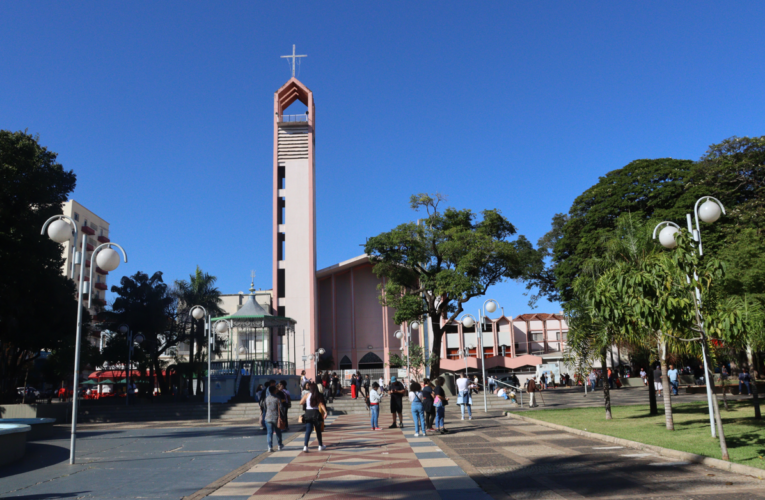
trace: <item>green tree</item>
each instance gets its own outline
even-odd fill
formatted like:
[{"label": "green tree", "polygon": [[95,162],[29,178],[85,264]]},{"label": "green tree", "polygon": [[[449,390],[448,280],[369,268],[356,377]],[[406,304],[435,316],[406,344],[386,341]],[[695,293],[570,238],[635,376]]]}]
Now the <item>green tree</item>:
[{"label": "green tree", "polygon": [[[176,280],[174,293],[178,300],[178,313],[183,339],[189,341],[191,367],[200,367],[202,348],[196,351],[195,346],[205,346],[204,320],[194,320],[189,311],[195,306],[203,306],[211,317],[223,316],[225,312],[220,306],[222,302],[220,290],[214,286],[218,278],[202,271],[197,265],[195,273],[190,275],[188,280]],[[189,394],[193,394],[193,380],[189,377]],[[201,373],[198,369],[194,369],[197,374]]]},{"label": "green tree", "polygon": [[391,353],[388,366],[398,368],[409,367],[409,373],[414,375],[413,380],[421,380],[424,375],[424,371],[427,366],[432,369],[434,365],[438,365],[440,357],[429,356],[423,347],[417,344],[412,344],[408,346],[407,353],[399,354]]},{"label": "green tree", "polygon": [[143,333],[144,340],[137,349],[141,349],[150,361],[150,381],[154,380],[155,374],[162,394],[168,394],[167,382],[163,375],[160,357],[178,344],[180,338],[177,325],[177,300],[163,281],[161,272],[156,272],[151,276],[139,271],[135,275],[121,278],[120,286],[112,286],[111,291],[117,295],[110,310],[103,313],[110,330],[117,331],[120,324],[127,324],[134,334]]},{"label": "green tree", "polygon": [[61,246],[40,233],[43,224],[50,217],[61,213],[61,206],[75,187],[76,177],[72,171],[67,171],[57,161],[57,154],[40,145],[38,137],[27,133],[0,130],[0,277],[0,387],[0,400],[13,399],[22,364],[36,359],[42,350],[58,348],[61,341],[74,344],[77,308],[74,284],[62,275],[63,258]]},{"label": "green tree", "polygon": [[[440,211],[439,206],[445,199],[440,193],[433,196],[421,194],[411,196],[410,205],[414,210],[425,210],[427,215],[420,224],[410,222],[368,239],[364,249],[374,266],[374,273],[384,281],[381,287],[381,302],[395,309],[394,321],[399,324],[426,316],[430,318],[433,335],[432,357],[439,357],[446,324],[452,323],[463,310],[463,304],[472,298],[485,295],[489,288],[505,280],[522,278],[542,261],[540,255],[522,235],[510,242],[517,229],[497,210],[484,210],[480,221],[471,210],[450,208]],[[432,376],[440,374],[440,364],[432,366]]]}]

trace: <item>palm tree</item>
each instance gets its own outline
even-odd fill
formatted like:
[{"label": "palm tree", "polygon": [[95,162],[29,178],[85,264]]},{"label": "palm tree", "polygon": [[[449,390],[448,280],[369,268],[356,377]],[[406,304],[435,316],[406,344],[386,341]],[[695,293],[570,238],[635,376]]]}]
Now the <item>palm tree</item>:
[{"label": "palm tree", "polygon": [[[190,313],[192,307],[199,305],[203,306],[212,317],[225,315],[225,311],[219,307],[222,303],[221,294],[218,288],[214,286],[217,281],[216,277],[204,272],[197,266],[195,273],[190,275],[189,280],[175,280],[175,290],[179,304],[179,316],[183,322],[189,324],[189,332],[188,336],[190,353],[189,360],[191,366],[195,366],[195,362],[199,362],[201,358],[201,349],[195,353],[195,347],[205,345],[204,338],[204,320],[194,320]],[[189,394],[193,393],[193,381],[189,379]]]}]

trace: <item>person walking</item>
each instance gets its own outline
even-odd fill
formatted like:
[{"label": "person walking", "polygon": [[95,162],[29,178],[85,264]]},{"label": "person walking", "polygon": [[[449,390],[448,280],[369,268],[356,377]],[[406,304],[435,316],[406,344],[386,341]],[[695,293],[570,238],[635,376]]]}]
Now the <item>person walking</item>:
[{"label": "person walking", "polygon": [[678,371],[674,366],[675,365],[669,364],[668,377],[671,386],[672,394],[676,396],[678,395],[679,384],[679,380]]},{"label": "person walking", "polygon": [[640,377],[642,380],[644,384],[644,386],[647,386],[648,384],[647,378],[647,374],[644,368],[642,367],[641,366],[640,373]]},{"label": "person walking", "polygon": [[423,402],[424,398],[421,385],[415,381],[410,384],[409,393],[409,398],[411,405],[412,418],[414,419],[415,429],[414,437],[418,437],[421,433],[424,437],[426,434],[426,426],[424,408]]},{"label": "person walking", "polygon": [[351,395],[352,399],[356,399],[357,397],[357,379],[355,374],[352,374],[350,383]]},{"label": "person walking", "polygon": [[356,374],[356,383],[357,387],[356,391],[357,393],[357,397],[361,397],[362,395],[362,390],[361,392],[363,380],[361,375],[358,371]]},{"label": "person walking", "polygon": [[305,425],[304,446],[303,451],[307,453],[309,451],[308,446],[312,431],[315,430],[317,438],[319,444],[318,451],[322,451],[327,448],[323,446],[322,435],[322,431],[324,424],[323,417],[326,413],[326,409],[324,405],[323,396],[319,393],[318,388],[316,383],[310,383],[309,388],[309,392],[301,398],[300,404],[305,405],[306,411],[304,419]]},{"label": "person walking", "polygon": [[597,374],[596,374],[594,369],[593,368],[591,372],[589,375],[589,382],[591,387],[591,391],[594,392],[596,387],[597,381]]},{"label": "person walking", "polygon": [[535,394],[538,390],[537,384],[533,377],[528,379],[527,386],[527,391],[530,395],[529,402],[529,408],[537,407],[535,399]]},{"label": "person walking", "polygon": [[428,378],[424,378],[422,390],[423,398],[423,411],[425,412],[426,428],[429,431],[434,431],[433,425],[435,420],[435,408],[433,405],[433,386]]},{"label": "person walking", "polygon": [[389,391],[391,400],[390,403],[390,408],[393,420],[392,425],[388,428],[396,428],[396,415],[398,415],[400,428],[404,429],[403,420],[403,397],[406,392],[404,385],[394,376],[392,376]]},{"label": "person walking", "polygon": [[748,371],[745,367],[739,374],[738,379],[739,377],[739,395],[743,394],[743,387],[746,386],[746,394],[751,395],[752,393],[750,384],[751,382],[751,376]]},{"label": "person walking", "polygon": [[661,398],[663,388],[662,379],[662,375],[661,370],[659,364],[655,368],[653,373],[654,377],[654,387],[656,391],[656,396]]},{"label": "person walking", "polygon": [[277,386],[277,395],[280,400],[280,405],[279,410],[281,418],[285,425],[284,431],[289,431],[288,411],[291,407],[291,402],[292,398],[287,388],[287,382],[283,380],[280,380]]},{"label": "person walking", "polygon": [[301,371],[301,376],[300,387],[304,387],[305,385],[309,380],[307,376],[306,375],[306,371],[304,370]]},{"label": "person walking", "polygon": [[457,403],[461,411],[461,420],[465,421],[465,407],[467,407],[469,421],[472,420],[472,388],[476,386],[470,383],[469,379],[465,376],[461,374],[457,381],[456,381],[458,393]]},{"label": "person walking", "polygon": [[370,410],[372,431],[377,431],[382,430],[379,426],[379,421],[380,404],[382,397],[382,391],[378,383],[374,382],[372,385],[372,389],[369,393]]},{"label": "person walking", "polygon": [[496,380],[493,375],[490,375],[488,378],[488,385],[489,391],[493,393],[496,388]]},{"label": "person walking", "polygon": [[266,396],[270,393],[269,388],[275,384],[275,380],[270,380],[265,383],[259,399],[259,404],[261,411],[261,415],[260,424],[263,429],[267,429],[265,419],[267,411],[266,404]]},{"label": "person walking", "polygon": [[445,428],[445,423],[444,419],[445,415],[445,407],[448,403],[448,399],[446,396],[442,386],[443,386],[444,380],[442,376],[435,380],[435,388],[433,389],[434,401],[434,406],[436,410],[435,421],[435,431],[443,434],[448,432]]},{"label": "person walking", "polygon": [[276,386],[270,384],[265,399],[265,403],[266,411],[264,419],[266,427],[268,452],[274,451],[273,442],[273,434],[275,433],[277,437],[278,450],[283,450],[282,431],[278,426],[279,415],[281,403]]},{"label": "person walking", "polygon": [[364,377],[362,386],[364,390],[364,397],[368,399],[370,394],[370,379],[368,374],[367,373]]}]

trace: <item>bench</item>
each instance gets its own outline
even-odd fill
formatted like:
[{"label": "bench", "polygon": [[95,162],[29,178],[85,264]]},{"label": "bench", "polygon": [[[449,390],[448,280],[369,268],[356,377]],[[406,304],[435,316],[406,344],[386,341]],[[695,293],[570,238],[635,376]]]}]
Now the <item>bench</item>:
[{"label": "bench", "polygon": [[31,426],[31,430],[27,435],[26,441],[35,441],[49,439],[54,435],[54,424],[57,420],[54,418],[9,418],[7,419],[0,419],[0,424],[19,424]]},{"label": "bench", "polygon": [[0,454],[0,465],[4,465],[20,459],[25,454],[26,440],[27,435],[31,430],[31,426],[22,424],[4,423],[0,423],[0,449],[3,451]]}]

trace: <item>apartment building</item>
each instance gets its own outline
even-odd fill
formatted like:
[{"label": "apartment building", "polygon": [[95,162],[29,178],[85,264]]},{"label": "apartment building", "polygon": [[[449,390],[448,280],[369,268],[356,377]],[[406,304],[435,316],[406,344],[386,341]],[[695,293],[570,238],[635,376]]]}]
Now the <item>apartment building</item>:
[{"label": "apartment building", "polygon": [[[93,250],[100,244],[109,242],[110,224],[105,220],[74,200],[69,200],[63,204],[63,214],[73,220],[77,226],[79,241],[75,242],[73,236],[63,244],[64,264],[62,270],[63,274],[78,283],[80,279],[80,265],[75,265],[73,274],[72,272],[73,249],[76,245],[77,250],[81,249],[82,238],[86,238],[86,251],[83,261],[85,268],[85,281],[90,281],[91,258]],[[109,273],[95,266],[93,277],[93,283],[91,287],[93,307],[88,311],[94,317],[100,309],[106,305],[107,277]],[[84,301],[89,297],[84,296]]]}]

